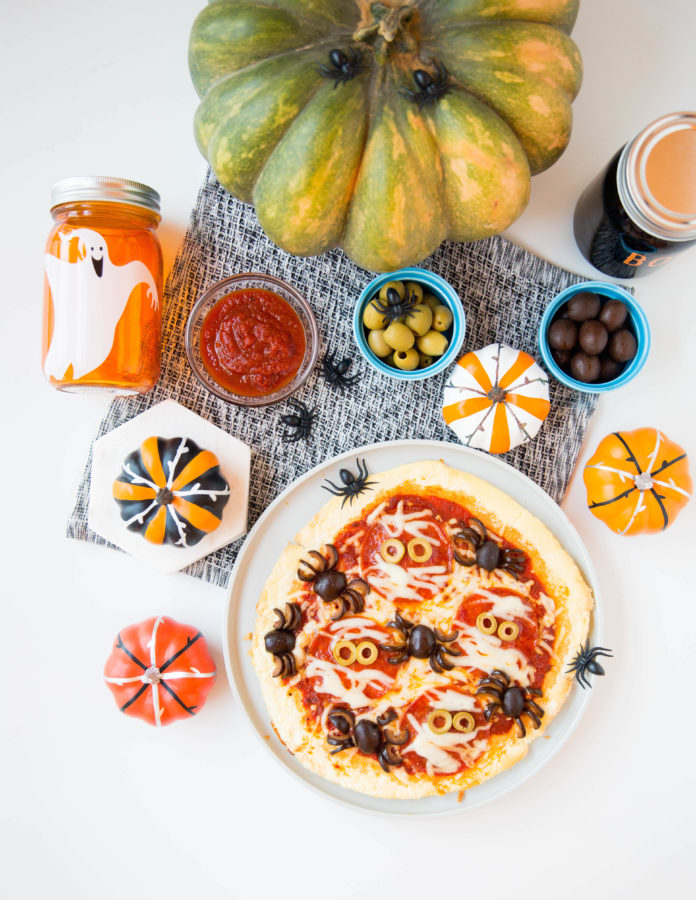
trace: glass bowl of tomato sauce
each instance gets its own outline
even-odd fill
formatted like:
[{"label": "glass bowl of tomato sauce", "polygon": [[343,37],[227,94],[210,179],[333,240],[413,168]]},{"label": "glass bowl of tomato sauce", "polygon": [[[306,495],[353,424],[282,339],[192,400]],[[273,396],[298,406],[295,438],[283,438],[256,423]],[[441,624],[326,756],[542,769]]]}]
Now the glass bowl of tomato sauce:
[{"label": "glass bowl of tomato sauce", "polygon": [[194,374],[201,384],[221,399],[242,406],[264,406],[279,402],[291,395],[307,380],[317,360],[319,344],[316,320],[308,303],[292,286],[274,276],[258,273],[248,273],[228,277],[208,288],[194,305],[188,319],[185,335],[186,354]]}]

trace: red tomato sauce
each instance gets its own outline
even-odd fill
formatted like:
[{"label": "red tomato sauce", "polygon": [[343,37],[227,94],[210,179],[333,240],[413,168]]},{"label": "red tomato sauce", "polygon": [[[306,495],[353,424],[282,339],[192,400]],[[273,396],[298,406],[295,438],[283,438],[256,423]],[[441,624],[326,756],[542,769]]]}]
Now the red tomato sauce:
[{"label": "red tomato sauce", "polygon": [[298,315],[284,299],[273,292],[257,288],[250,288],[231,292],[216,303],[205,317],[201,330],[200,351],[204,366],[213,379],[230,392],[247,397],[266,396],[287,385],[297,373],[304,357],[306,345],[304,330]]}]

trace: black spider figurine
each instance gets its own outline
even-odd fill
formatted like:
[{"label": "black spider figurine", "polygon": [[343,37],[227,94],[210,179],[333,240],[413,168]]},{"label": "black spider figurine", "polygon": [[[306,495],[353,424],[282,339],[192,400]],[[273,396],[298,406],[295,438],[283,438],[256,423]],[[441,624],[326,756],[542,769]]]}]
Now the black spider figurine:
[{"label": "black spider figurine", "polygon": [[316,67],[316,70],[320,75],[335,80],[334,89],[340,84],[346,83],[362,71],[362,53],[356,48],[351,47],[345,52],[339,49],[332,49],[329,54],[330,67],[321,64]]},{"label": "black spider figurine", "polygon": [[276,667],[272,673],[273,677],[289,677],[296,674],[296,666],[294,656],[292,652],[295,646],[295,636],[294,631],[301,625],[302,615],[300,607],[297,603],[286,604],[285,613],[278,609],[273,609],[277,617],[273,630],[267,633],[264,637],[265,650],[272,654],[276,663]]},{"label": "black spider figurine", "polygon": [[353,499],[365,491],[372,490],[375,483],[367,480],[368,474],[367,468],[364,460],[357,460],[358,474],[356,478],[349,469],[339,469],[339,475],[343,484],[342,488],[327,479],[327,485],[322,485],[322,488],[335,495],[343,497],[342,508],[348,500],[352,506]]},{"label": "black spider figurine", "polygon": [[370,302],[373,307],[385,318],[387,323],[389,323],[403,319],[411,312],[418,303],[418,299],[415,293],[401,297],[396,289],[392,288],[388,288],[386,292],[386,302],[379,297],[373,298]]},{"label": "black spider figurine", "polygon": [[391,664],[398,664],[407,660],[411,657],[422,659],[429,659],[430,666],[436,673],[440,674],[445,670],[450,670],[454,668],[454,664],[446,655],[458,656],[462,651],[445,645],[454,641],[458,635],[458,630],[446,635],[437,628],[433,629],[421,624],[417,625],[404,618],[397,610],[394,620],[388,622],[387,627],[398,631],[402,640],[397,644],[380,644],[380,648],[396,654],[387,658]]},{"label": "black spider figurine", "polygon": [[332,755],[354,746],[363,754],[376,757],[383,770],[388,773],[391,767],[401,765],[403,759],[395,748],[404,744],[410,739],[410,731],[406,729],[396,734],[384,727],[397,718],[396,712],[392,708],[383,715],[377,717],[376,722],[363,718],[356,722],[354,713],[349,709],[341,707],[332,707],[326,719],[334,731],[327,736],[327,742],[334,748],[330,751]]},{"label": "black spider figurine", "polygon": [[[455,534],[453,539],[454,549],[453,555],[457,562],[465,566],[471,566],[476,565],[490,572],[497,568],[504,570],[518,580],[522,573],[526,559],[524,552],[516,548],[503,549],[494,541],[488,538],[488,533],[486,527],[479,519],[473,517],[468,520],[468,525]],[[473,550],[473,556],[464,556],[457,547],[457,541],[465,541]]]},{"label": "black spider figurine", "polygon": [[583,648],[582,644],[577,655],[576,655],[567,671],[575,673],[575,678],[583,689],[586,687],[593,687],[587,678],[586,672],[602,677],[605,673],[603,666],[597,661],[596,657],[601,656],[610,657],[614,656],[608,648],[598,647],[589,648],[589,639]]},{"label": "black spider figurine", "polygon": [[532,700],[530,696],[541,696],[542,692],[537,689],[527,688],[511,683],[511,679],[505,672],[496,669],[488,676],[484,676],[481,680],[476,694],[487,694],[493,697],[493,701],[487,705],[484,711],[485,720],[489,721],[494,714],[498,713],[513,719],[519,727],[521,738],[526,736],[526,728],[520,716],[527,714],[533,722],[535,729],[540,727],[544,711],[539,705]]},{"label": "black spider figurine", "polygon": [[351,358],[345,358],[336,363],[334,360],[334,352],[325,355],[322,361],[322,374],[328,384],[335,386],[342,390],[343,388],[352,386],[358,381],[360,376],[357,374],[349,376],[347,374],[352,364]]},{"label": "black spider figurine", "polygon": [[301,401],[291,398],[289,402],[296,412],[283,415],[280,418],[282,424],[287,425],[290,430],[285,432],[282,438],[282,442],[295,442],[301,439],[309,437],[313,422],[314,410],[309,410],[305,404]]},{"label": "black spider figurine", "polygon": [[435,63],[436,73],[434,77],[424,69],[418,69],[413,72],[413,77],[418,90],[405,89],[400,92],[420,106],[428,105],[434,103],[451,91],[452,87],[447,70],[443,63]]},{"label": "black spider figurine", "polygon": [[364,608],[364,598],[370,591],[370,586],[365,580],[357,578],[348,581],[346,575],[335,568],[338,562],[338,552],[333,544],[325,544],[321,552],[314,550],[309,551],[308,558],[301,560],[296,574],[301,581],[312,583],[313,591],[326,603],[335,603],[335,608],[330,617],[332,621],[337,621],[348,612],[352,614],[360,613]]}]

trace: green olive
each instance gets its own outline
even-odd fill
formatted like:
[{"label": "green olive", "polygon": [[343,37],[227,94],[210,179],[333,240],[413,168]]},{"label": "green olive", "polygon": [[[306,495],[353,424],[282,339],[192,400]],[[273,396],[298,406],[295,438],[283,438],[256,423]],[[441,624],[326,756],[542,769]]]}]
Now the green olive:
[{"label": "green olive", "polygon": [[443,332],[452,325],[453,316],[452,312],[446,305],[438,305],[433,311],[432,326],[435,331],[439,332]]},{"label": "green olive", "polygon": [[442,304],[440,299],[434,295],[426,292],[423,296],[423,303],[427,304],[434,312],[434,309]]},{"label": "green olive", "polygon": [[371,330],[374,329],[383,329],[387,323],[384,316],[374,304],[374,301],[370,301],[366,306],[363,312],[362,320],[365,327]]},{"label": "green olive", "polygon": [[384,330],[375,329],[370,331],[367,338],[368,344],[373,353],[379,358],[383,358],[387,356],[392,352],[392,348],[387,343],[384,338]]},{"label": "green olive", "polygon": [[416,282],[410,281],[406,283],[406,290],[409,297],[415,296],[417,303],[421,303],[423,300],[423,286]]},{"label": "green olive", "polygon": [[393,358],[393,362],[396,367],[405,370],[413,370],[418,367],[419,359],[418,351],[413,347],[405,351],[398,350],[394,352]]},{"label": "green olive", "polygon": [[405,324],[418,336],[426,334],[431,328],[433,317],[432,309],[424,304],[417,304],[411,311],[404,320]]},{"label": "green olive", "polygon": [[434,357],[423,353],[419,351],[419,368],[426,368],[430,366],[434,363]]},{"label": "green olive", "polygon": [[393,322],[383,332],[384,339],[389,346],[395,350],[401,351],[405,351],[413,346],[415,339],[413,332],[404,324],[400,322]]},{"label": "green olive", "polygon": [[379,297],[384,303],[388,303],[387,292],[390,288],[396,290],[400,298],[403,299],[407,290],[403,282],[395,281],[386,283],[382,286],[379,292]]},{"label": "green olive", "polygon": [[429,331],[424,335],[419,337],[417,341],[418,350],[427,355],[439,357],[447,350],[448,342],[444,335],[436,331]]}]

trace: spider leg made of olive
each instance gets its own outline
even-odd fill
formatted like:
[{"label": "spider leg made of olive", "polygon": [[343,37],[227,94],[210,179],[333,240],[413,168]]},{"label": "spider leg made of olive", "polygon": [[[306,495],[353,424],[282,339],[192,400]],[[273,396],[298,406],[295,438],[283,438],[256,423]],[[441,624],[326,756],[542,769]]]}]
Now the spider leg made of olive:
[{"label": "spider leg made of olive", "polygon": [[280,418],[282,424],[288,426],[290,430],[283,435],[282,442],[295,442],[310,435],[314,416],[314,410],[309,410],[304,403],[292,397],[289,401],[290,405],[294,408],[295,412],[282,415]]},{"label": "spider leg made of olive", "polygon": [[277,618],[273,629],[264,635],[264,645],[267,652],[272,654],[275,664],[272,677],[290,677],[295,675],[297,671],[293,652],[296,640],[294,632],[301,624],[302,614],[300,607],[297,603],[290,603],[285,606],[285,611],[274,609]]},{"label": "spider leg made of olive", "polygon": [[592,685],[587,677],[587,672],[602,677],[605,673],[603,666],[597,660],[597,656],[612,657],[613,655],[609,648],[598,647],[590,648],[589,639],[584,646],[581,644],[580,648],[567,671],[575,673],[575,678],[583,689],[586,687],[592,688]]},{"label": "spider leg made of olive", "polygon": [[542,692],[535,688],[525,688],[512,682],[508,675],[500,670],[493,670],[491,675],[483,677],[476,692],[479,695],[487,695],[493,698],[493,702],[488,703],[484,711],[484,717],[488,722],[494,715],[501,714],[514,720],[519,729],[521,738],[526,736],[526,728],[521,717],[526,714],[532,721],[536,729],[540,727],[544,711],[538,704],[531,700],[531,696],[541,696]]},{"label": "spider leg made of olive", "polygon": [[352,364],[351,358],[345,358],[336,363],[334,362],[335,354],[327,352],[322,360],[321,368],[322,374],[327,383],[335,386],[341,389],[354,385],[360,378],[359,374],[348,376],[347,374]]}]

